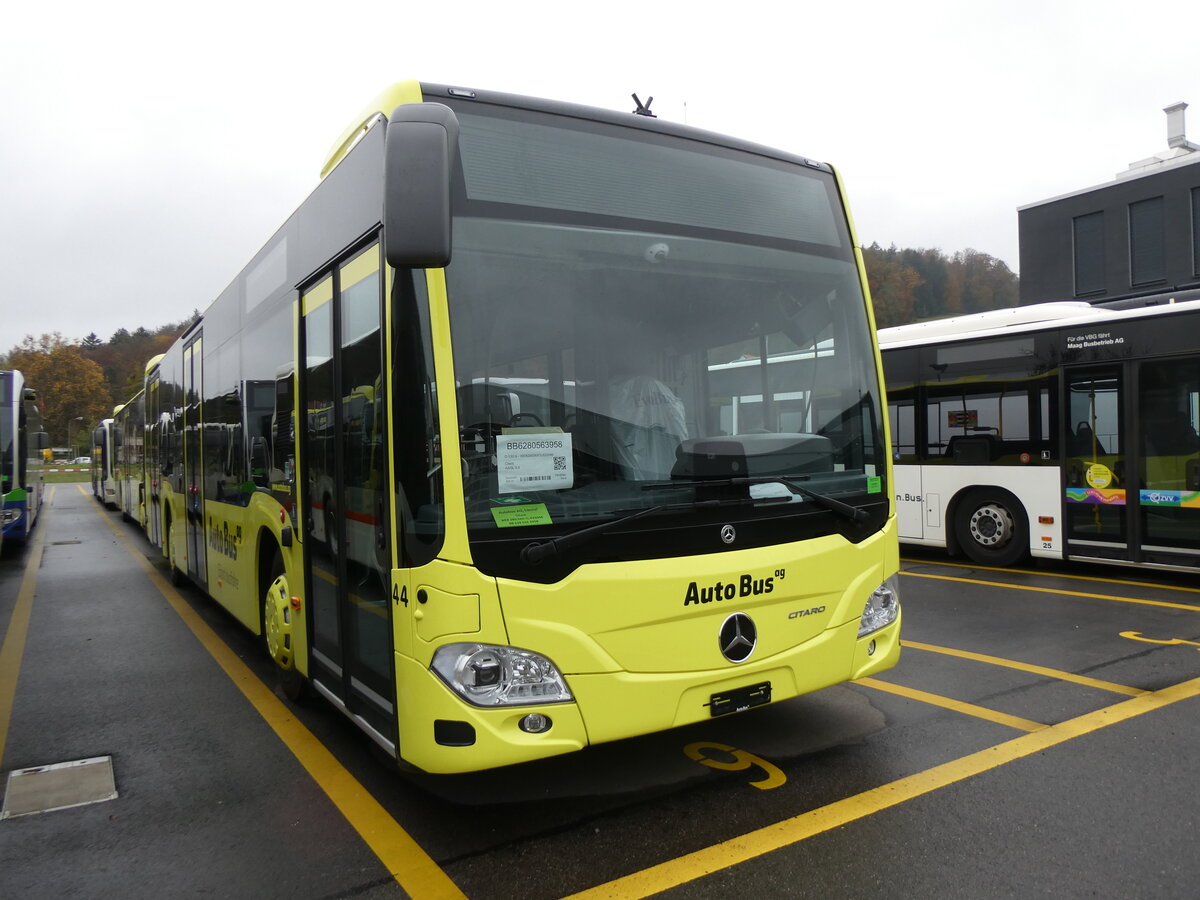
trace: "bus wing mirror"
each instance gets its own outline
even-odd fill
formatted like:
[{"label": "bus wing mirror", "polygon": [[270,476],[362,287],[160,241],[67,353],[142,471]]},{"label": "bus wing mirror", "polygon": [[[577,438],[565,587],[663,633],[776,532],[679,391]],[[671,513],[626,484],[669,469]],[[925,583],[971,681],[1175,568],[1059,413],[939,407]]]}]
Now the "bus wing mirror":
[{"label": "bus wing mirror", "polygon": [[46,432],[36,432],[36,447],[33,449],[42,450],[50,449],[50,443],[49,434]]},{"label": "bus wing mirror", "polygon": [[385,143],[384,186],[384,252],[387,263],[396,268],[435,268],[447,266],[451,256],[451,181],[457,157],[459,126],[454,112],[443,104],[421,103],[398,106],[388,122]]}]

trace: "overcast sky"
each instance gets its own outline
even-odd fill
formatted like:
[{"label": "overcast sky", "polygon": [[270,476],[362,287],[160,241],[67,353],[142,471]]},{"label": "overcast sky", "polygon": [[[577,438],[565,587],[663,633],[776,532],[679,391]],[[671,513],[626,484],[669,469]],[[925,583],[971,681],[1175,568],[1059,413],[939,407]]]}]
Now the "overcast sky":
[{"label": "overcast sky", "polygon": [[7,3],[0,29],[0,354],[27,336],[60,331],[68,340],[177,321],[209,303],[312,189],[328,148],[366,103],[393,81],[415,78],[632,110],[631,93],[652,97],[659,117],[743,137],[830,162],[842,171],[861,243],[987,252],[1018,268],[1016,207],[1110,180],[1128,164],[1166,150],[1166,105],[1191,101],[1190,138],[1200,143],[1200,75],[1195,46],[1200,7],[1194,0],[1168,0],[1142,5],[1110,0],[983,0],[831,3],[557,2],[350,0],[328,3],[207,0],[204,4],[60,1]]}]

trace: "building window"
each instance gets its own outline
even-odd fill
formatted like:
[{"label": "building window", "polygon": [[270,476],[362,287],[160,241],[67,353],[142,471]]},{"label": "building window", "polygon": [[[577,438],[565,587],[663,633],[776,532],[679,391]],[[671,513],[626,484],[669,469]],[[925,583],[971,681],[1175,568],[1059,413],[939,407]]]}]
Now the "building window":
[{"label": "building window", "polygon": [[1200,187],[1191,189],[1191,211],[1193,266],[1193,275],[1200,277]]},{"label": "building window", "polygon": [[1163,199],[1161,196],[1130,204],[1129,209],[1131,280],[1132,287],[1159,283],[1165,280],[1165,261],[1163,215]]},{"label": "building window", "polygon": [[1105,288],[1104,255],[1104,226],[1103,211],[1073,218],[1073,239],[1075,296],[1081,296],[1103,292]]}]

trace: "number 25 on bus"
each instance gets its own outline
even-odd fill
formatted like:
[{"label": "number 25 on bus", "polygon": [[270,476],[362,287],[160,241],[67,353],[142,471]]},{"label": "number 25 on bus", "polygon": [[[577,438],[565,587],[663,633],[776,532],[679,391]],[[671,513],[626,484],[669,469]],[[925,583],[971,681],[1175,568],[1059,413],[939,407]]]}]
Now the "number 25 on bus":
[{"label": "number 25 on bus", "polygon": [[390,88],[336,143],[319,186],[188,332],[148,369],[145,393],[147,530],[176,571],[202,587],[264,640],[290,684],[310,684],[399,760],[431,772],[468,771],[526,761],[772,703],[889,668],[899,656],[898,553],[880,374],[860,257],[835,173],[827,164],[638,115],[409,81]]}]

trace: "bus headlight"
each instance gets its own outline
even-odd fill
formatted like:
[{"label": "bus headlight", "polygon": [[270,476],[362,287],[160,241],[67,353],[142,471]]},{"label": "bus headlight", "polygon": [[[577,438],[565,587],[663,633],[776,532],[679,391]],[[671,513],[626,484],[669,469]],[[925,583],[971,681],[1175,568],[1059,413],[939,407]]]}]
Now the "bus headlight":
[{"label": "bus headlight", "polygon": [[899,593],[897,576],[892,576],[872,592],[865,604],[857,637],[862,637],[889,625],[896,620],[899,610]]},{"label": "bus headlight", "polygon": [[457,643],[443,646],[436,651],[430,668],[457,694],[475,706],[490,707],[524,705],[571,701],[573,697],[563,677],[549,659],[537,653],[509,646],[472,643]]}]

